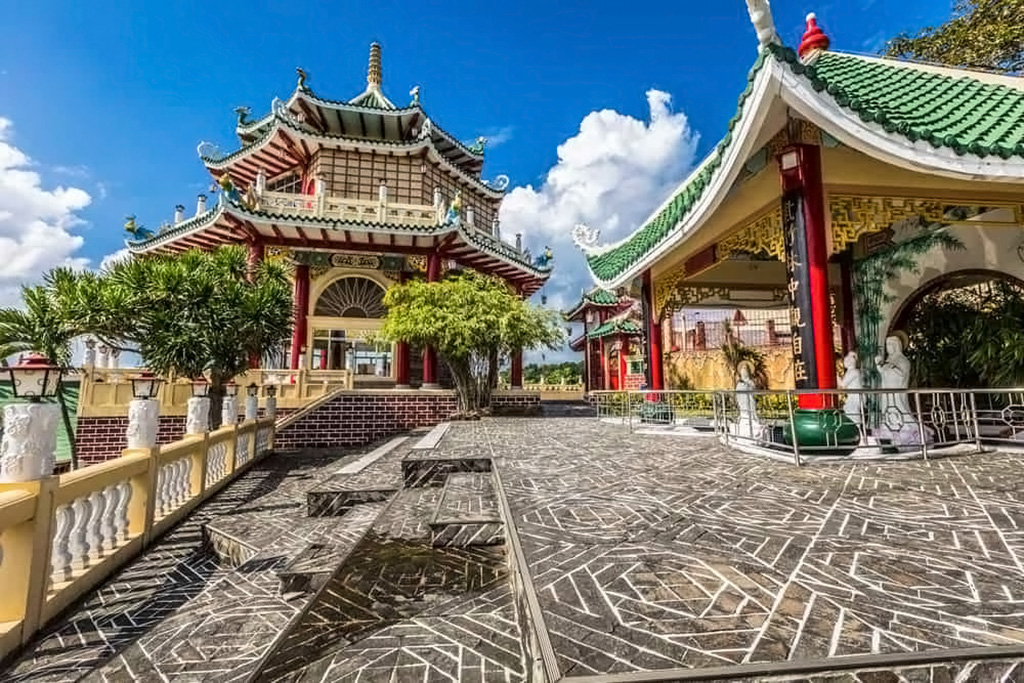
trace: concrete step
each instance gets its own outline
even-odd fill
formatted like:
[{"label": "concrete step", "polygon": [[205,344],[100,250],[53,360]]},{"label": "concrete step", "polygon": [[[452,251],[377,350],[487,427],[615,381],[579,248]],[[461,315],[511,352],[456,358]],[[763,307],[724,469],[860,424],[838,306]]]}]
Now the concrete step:
[{"label": "concrete step", "polygon": [[463,547],[497,545],[505,542],[504,527],[497,504],[491,472],[458,472],[447,475],[443,491],[429,525],[431,532],[431,542],[434,547]]},{"label": "concrete step", "polygon": [[307,511],[308,517],[337,517],[345,514],[355,506],[361,504],[387,501],[402,487],[401,460],[410,450],[408,437],[400,437],[391,440],[341,468],[331,477],[321,482],[306,494]]},{"label": "concrete step", "polygon": [[350,549],[321,543],[308,544],[288,565],[277,574],[281,582],[280,589],[281,595],[286,597],[316,592],[320,589],[337,569]]}]

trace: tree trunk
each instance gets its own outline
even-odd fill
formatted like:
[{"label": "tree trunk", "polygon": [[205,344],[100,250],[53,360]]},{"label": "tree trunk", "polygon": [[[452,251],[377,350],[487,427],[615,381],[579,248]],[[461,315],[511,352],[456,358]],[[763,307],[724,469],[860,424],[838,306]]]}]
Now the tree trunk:
[{"label": "tree trunk", "polygon": [[479,395],[476,382],[467,364],[455,363],[448,362],[455,385],[458,406],[457,415],[468,417],[479,412]]},{"label": "tree trunk", "polygon": [[63,420],[69,442],[72,470],[78,470],[78,461],[75,431],[71,423],[69,411],[64,395],[64,387],[62,383],[58,390],[57,397],[61,410]]},{"label": "tree trunk", "polygon": [[215,371],[211,371],[210,376],[210,382],[208,394],[210,400],[209,411],[209,419],[210,431],[213,431],[221,427],[222,408],[224,393],[224,380],[220,372]]}]

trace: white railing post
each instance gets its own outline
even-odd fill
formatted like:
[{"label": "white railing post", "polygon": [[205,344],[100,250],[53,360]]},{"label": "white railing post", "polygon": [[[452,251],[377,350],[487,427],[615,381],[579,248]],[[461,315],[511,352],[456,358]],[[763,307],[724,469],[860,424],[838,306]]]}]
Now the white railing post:
[{"label": "white railing post", "polygon": [[3,410],[5,429],[0,447],[0,483],[35,481],[52,474],[55,464],[56,439],[57,429],[60,418],[60,409],[58,405],[45,403],[18,403],[5,406]]},{"label": "white railing post", "polygon": [[150,399],[134,399],[129,403],[128,412],[127,449],[151,449],[156,446],[159,426],[159,401]]},{"label": "white railing post", "polygon": [[258,408],[259,400],[257,396],[246,396],[244,417],[245,421],[253,421],[257,419],[258,415]]},{"label": "white railing post", "polygon": [[236,424],[238,420],[238,409],[237,396],[231,396],[225,395],[222,400],[221,426],[228,426]]},{"label": "white railing post", "polygon": [[186,435],[201,435],[206,434],[209,430],[209,418],[210,400],[206,397],[191,397],[187,403],[186,428]]}]

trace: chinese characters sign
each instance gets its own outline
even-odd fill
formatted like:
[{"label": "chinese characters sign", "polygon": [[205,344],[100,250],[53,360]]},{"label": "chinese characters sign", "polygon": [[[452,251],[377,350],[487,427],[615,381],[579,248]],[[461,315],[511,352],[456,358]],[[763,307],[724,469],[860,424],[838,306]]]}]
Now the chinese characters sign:
[{"label": "chinese characters sign", "polygon": [[801,389],[819,387],[816,368],[810,292],[810,276],[808,268],[808,254],[803,197],[800,191],[789,191],[782,198],[783,229],[786,263],[786,268],[795,387]]}]

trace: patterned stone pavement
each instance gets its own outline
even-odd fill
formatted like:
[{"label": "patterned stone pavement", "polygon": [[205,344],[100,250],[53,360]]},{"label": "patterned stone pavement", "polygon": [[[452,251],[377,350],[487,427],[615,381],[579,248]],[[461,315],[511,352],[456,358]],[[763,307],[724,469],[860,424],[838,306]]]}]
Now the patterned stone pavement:
[{"label": "patterned stone pavement", "polygon": [[1024,486],[1020,485],[1018,455],[997,453],[946,460],[795,466],[726,451],[711,440],[636,435],[596,421],[527,420],[455,425],[442,446],[460,450],[473,443],[490,449],[505,488],[562,676],[578,676],[658,669],[714,667],[752,663],[1024,643]]},{"label": "patterned stone pavement", "polygon": [[[841,665],[845,657],[889,653],[900,657],[949,649],[1024,644],[1024,492],[1017,455],[1001,453],[920,462],[844,463],[801,467],[728,451],[709,439],[636,435],[589,418],[494,419],[453,425],[437,449],[420,460],[492,459],[529,573],[545,635],[561,678],[646,671],[715,668],[714,680],[742,680],[753,666]],[[309,491],[400,485],[405,448],[345,479],[337,471],[358,455],[275,456],[229,487],[45,633],[0,677],[2,681],[217,681],[238,680],[343,681],[525,680],[528,661],[539,656],[523,628],[506,547],[433,548],[429,523],[440,510],[442,487],[400,488],[389,500],[355,505],[340,517],[306,517]],[[756,678],[767,681],[1024,681],[1024,655],[1000,655],[935,663],[867,664],[851,672],[796,674],[777,669]],[[203,523],[255,541],[237,566],[212,554],[202,542]],[[281,595],[278,572],[323,562],[323,590]],[[467,497],[473,513],[492,503]],[[432,473],[414,483],[437,483]]]}]

